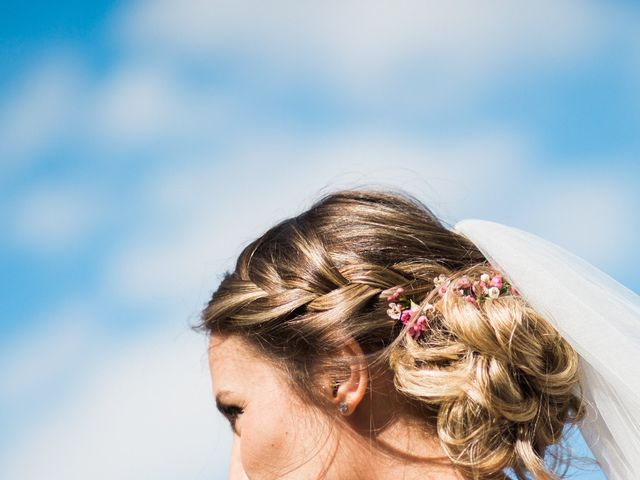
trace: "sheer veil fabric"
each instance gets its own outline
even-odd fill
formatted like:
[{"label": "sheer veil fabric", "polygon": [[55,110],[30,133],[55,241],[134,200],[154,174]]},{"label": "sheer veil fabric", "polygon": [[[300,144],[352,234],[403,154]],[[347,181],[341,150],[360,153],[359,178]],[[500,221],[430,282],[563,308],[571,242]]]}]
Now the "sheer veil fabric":
[{"label": "sheer veil fabric", "polygon": [[588,404],[588,414],[579,427],[596,460],[609,480],[640,479],[640,296],[580,257],[545,239],[520,229],[491,221],[476,219],[465,219],[456,223],[452,230],[472,241],[492,265],[501,270],[529,303],[550,321],[579,354],[583,377],[583,392]]}]

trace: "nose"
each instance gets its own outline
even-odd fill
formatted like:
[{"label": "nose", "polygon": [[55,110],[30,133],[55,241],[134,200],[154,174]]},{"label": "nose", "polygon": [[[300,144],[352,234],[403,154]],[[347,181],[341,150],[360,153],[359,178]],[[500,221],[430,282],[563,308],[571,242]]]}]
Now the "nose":
[{"label": "nose", "polygon": [[245,473],[242,465],[240,451],[240,437],[234,434],[230,460],[228,480],[250,480]]}]

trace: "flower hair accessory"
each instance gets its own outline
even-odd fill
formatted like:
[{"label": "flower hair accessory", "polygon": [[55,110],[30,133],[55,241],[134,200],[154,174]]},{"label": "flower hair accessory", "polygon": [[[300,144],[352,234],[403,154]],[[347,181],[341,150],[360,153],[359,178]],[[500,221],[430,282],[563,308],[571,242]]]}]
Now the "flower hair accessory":
[{"label": "flower hair accessory", "polygon": [[472,282],[467,275],[463,276],[455,281],[454,285],[451,285],[451,280],[442,274],[434,278],[434,283],[438,288],[438,295],[443,296],[450,287],[455,293],[479,308],[481,303],[487,300],[492,300],[502,295],[510,294],[517,297],[520,293],[497,271],[490,271],[481,274],[478,280]]},{"label": "flower hair accessory", "polygon": [[[443,297],[449,289],[479,309],[481,304],[485,301],[490,301],[502,295],[510,294],[515,296],[519,295],[518,290],[502,277],[502,273],[495,271],[491,271],[480,274],[479,280],[473,281],[466,275],[459,278],[453,282],[448,276],[441,274],[433,279],[437,292],[438,297]],[[435,311],[435,305],[428,303],[423,307],[424,313],[416,315],[421,310],[420,305],[404,294],[404,288],[398,287],[395,292],[387,297],[388,302],[387,315],[393,319],[400,320],[405,325],[409,325],[408,333],[413,337],[418,337],[429,325],[430,317]]]},{"label": "flower hair accessory", "polygon": [[[410,298],[404,295],[404,288],[398,287],[394,293],[386,298],[390,301],[387,313],[391,318],[402,321],[403,325],[409,325],[408,333],[413,337],[418,337],[427,328],[429,321],[428,317],[424,314],[417,316],[416,313],[420,311],[420,306]],[[430,311],[434,309],[434,305],[427,303],[425,307],[425,311]]]}]

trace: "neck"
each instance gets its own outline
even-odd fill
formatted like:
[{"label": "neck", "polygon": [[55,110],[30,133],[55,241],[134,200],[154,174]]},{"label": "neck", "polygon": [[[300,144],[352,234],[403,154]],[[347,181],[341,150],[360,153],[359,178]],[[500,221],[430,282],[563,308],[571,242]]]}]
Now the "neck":
[{"label": "neck", "polygon": [[464,476],[455,467],[452,461],[447,457],[436,436],[425,431],[424,425],[409,422],[403,419],[399,419],[388,425],[370,432],[370,436],[364,437],[359,435],[359,447],[352,450],[360,457],[357,463],[363,467],[358,476],[358,480],[387,480],[397,478],[401,478],[405,480],[425,480],[429,479],[448,480],[465,480]]},{"label": "neck", "polygon": [[[404,480],[467,480],[446,455],[440,443],[434,428],[425,424],[415,412],[400,411],[398,406],[403,404],[398,398],[395,389],[386,389],[387,394],[366,395],[354,413],[346,418],[345,428],[347,435],[342,436],[347,445],[341,445],[340,449],[349,456],[351,465],[355,465],[355,470],[350,478],[361,480],[386,480],[400,478]],[[508,474],[497,478],[510,480]]]}]

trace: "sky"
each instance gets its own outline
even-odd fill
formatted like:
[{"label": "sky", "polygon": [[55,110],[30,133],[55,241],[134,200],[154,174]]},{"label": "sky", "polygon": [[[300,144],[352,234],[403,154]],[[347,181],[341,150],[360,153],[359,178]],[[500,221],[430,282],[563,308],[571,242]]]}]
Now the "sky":
[{"label": "sky", "polygon": [[[232,433],[214,408],[205,350],[207,340],[189,330],[212,291],[245,245],[279,220],[301,212],[326,191],[367,184],[401,187],[420,198],[449,225],[465,218],[484,218],[534,232],[578,254],[636,292],[640,291],[638,243],[640,239],[640,10],[634,2],[557,1],[400,1],[174,0],[120,2],[5,2],[0,3],[0,305],[0,477],[6,480],[66,479],[225,479]],[[573,479],[604,479],[596,470],[573,470]],[[577,451],[587,452],[579,435],[571,441]]]}]

